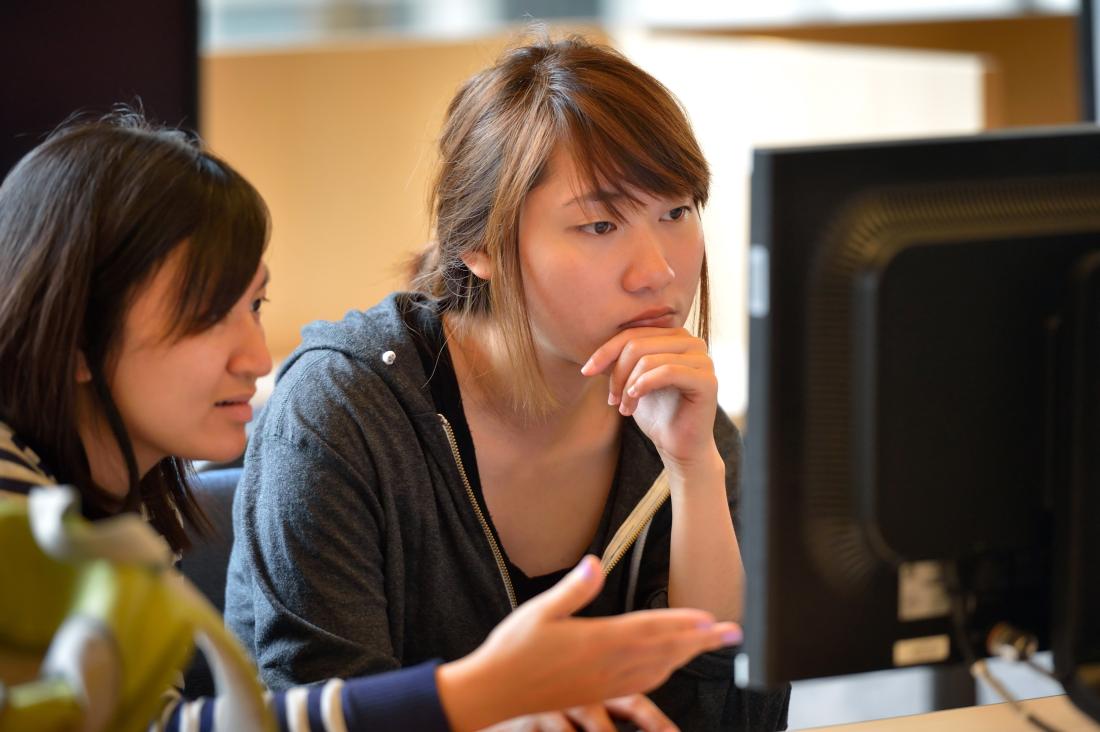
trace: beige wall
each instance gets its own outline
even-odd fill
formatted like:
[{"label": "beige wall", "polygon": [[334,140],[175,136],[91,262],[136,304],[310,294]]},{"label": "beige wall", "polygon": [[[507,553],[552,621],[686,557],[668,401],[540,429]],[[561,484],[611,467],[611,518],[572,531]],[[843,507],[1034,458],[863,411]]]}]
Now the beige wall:
[{"label": "beige wall", "polygon": [[265,314],[269,344],[276,358],[284,357],[298,343],[300,326],[318,318],[337,319],[350,308],[369,306],[402,283],[398,261],[417,250],[427,238],[426,197],[434,157],[433,146],[446,105],[462,80],[493,60],[505,43],[501,38],[459,43],[363,42],[334,48],[208,54],[202,61],[202,126],[207,142],[256,185],[273,211],[274,230],[267,258],[272,275],[271,302]]},{"label": "beige wall", "polygon": [[1080,86],[1077,55],[1078,41],[1075,16],[1024,15],[1019,17],[911,22],[814,25],[730,30],[729,35],[768,36],[793,40],[885,47],[977,53],[988,58],[986,128],[1075,123],[1080,120]]}]

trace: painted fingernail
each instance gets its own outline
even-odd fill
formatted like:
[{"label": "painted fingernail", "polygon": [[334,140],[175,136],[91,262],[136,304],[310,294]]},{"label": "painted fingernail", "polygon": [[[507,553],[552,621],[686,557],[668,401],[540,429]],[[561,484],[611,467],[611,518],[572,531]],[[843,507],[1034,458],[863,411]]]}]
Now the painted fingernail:
[{"label": "painted fingernail", "polygon": [[743,640],[743,632],[739,630],[729,630],[722,634],[721,638],[724,643],[731,645],[735,645],[740,644]]},{"label": "painted fingernail", "polygon": [[578,577],[586,580],[591,578],[594,572],[592,562],[590,562],[586,556],[581,561],[574,570]]},{"label": "painted fingernail", "polygon": [[608,405],[613,406],[618,405],[620,402],[619,398],[613,393],[609,393],[608,400]]},{"label": "painted fingernail", "polygon": [[581,367],[581,374],[587,375],[592,366],[592,357]]}]

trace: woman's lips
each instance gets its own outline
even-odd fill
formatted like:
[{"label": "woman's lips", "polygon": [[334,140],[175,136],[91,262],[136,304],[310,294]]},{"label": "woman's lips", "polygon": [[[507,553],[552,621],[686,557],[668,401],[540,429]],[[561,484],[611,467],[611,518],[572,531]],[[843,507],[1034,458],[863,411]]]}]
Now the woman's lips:
[{"label": "woman's lips", "polygon": [[215,403],[215,407],[219,409],[221,413],[235,420],[244,423],[248,422],[252,419],[253,413],[252,408],[247,399],[232,399],[220,401]]},{"label": "woman's lips", "polygon": [[649,311],[641,313],[633,319],[620,325],[620,329],[648,327],[671,328],[676,326],[675,310],[663,309],[656,311]]}]

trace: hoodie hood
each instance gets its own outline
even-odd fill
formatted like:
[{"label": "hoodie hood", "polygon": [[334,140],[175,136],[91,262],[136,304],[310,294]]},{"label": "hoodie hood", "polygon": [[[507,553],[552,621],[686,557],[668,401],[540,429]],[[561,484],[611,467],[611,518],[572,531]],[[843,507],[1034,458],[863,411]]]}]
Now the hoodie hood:
[{"label": "hoodie hood", "polygon": [[341,321],[316,321],[302,328],[302,343],[279,367],[276,384],[301,360],[323,356],[323,352],[338,353],[378,376],[398,399],[409,415],[431,415],[434,430],[438,430],[438,421],[428,385],[428,377],[423,368],[416,345],[412,338],[411,328],[430,329],[439,318],[433,301],[420,293],[392,293],[371,309],[349,311]]}]

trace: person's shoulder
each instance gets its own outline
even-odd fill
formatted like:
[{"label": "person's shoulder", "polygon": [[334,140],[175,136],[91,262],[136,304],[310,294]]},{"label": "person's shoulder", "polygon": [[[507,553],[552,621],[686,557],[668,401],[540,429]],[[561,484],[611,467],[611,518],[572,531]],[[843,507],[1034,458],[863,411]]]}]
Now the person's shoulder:
[{"label": "person's shoulder", "polygon": [[[413,333],[424,321],[438,318],[429,301],[414,293],[397,292],[388,296],[370,309],[349,311],[340,321],[315,321],[302,328],[302,342],[280,368],[278,378],[280,382],[292,373],[319,367],[342,369],[348,364],[353,364],[360,368],[382,374],[409,373],[419,370]],[[406,354],[412,358],[400,358]]]},{"label": "person's shoulder", "polygon": [[280,368],[278,377],[281,381],[292,369],[300,368],[302,363],[313,363],[326,360],[359,362],[369,366],[372,357],[378,350],[405,335],[402,323],[402,293],[394,293],[367,310],[350,310],[338,321],[320,320],[314,321],[303,327],[301,343]]},{"label": "person's shoulder", "polygon": [[429,322],[438,322],[439,316],[432,301],[417,293],[394,292],[369,309],[348,311],[340,321],[315,321],[302,328],[302,342],[291,359],[312,351],[320,350],[342,354],[350,359],[377,366],[379,355],[396,348],[412,344],[412,330]]},{"label": "person's shoulder", "polygon": [[409,308],[414,306],[415,296],[396,292],[368,311],[351,311],[339,322],[318,321],[303,329],[303,342],[279,369],[276,385],[262,416],[262,429],[283,431],[298,423],[312,423],[322,430],[334,420],[357,424],[366,419],[377,421],[380,417],[432,409],[425,399],[426,376],[407,322]]}]

